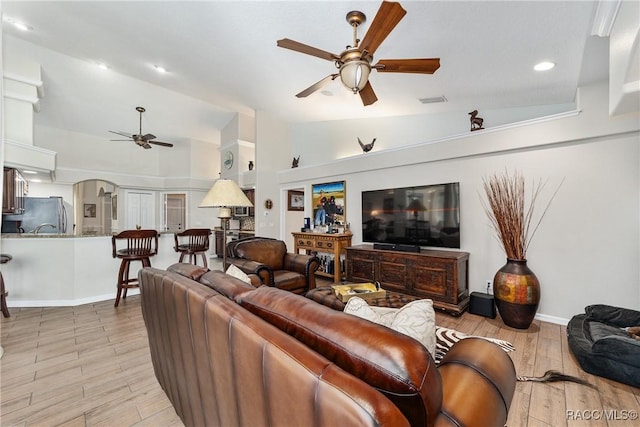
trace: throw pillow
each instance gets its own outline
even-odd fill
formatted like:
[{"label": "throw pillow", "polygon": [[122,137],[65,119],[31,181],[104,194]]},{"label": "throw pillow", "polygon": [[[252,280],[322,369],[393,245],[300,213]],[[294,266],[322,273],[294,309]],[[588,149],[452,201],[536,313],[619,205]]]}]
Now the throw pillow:
[{"label": "throw pillow", "polygon": [[251,280],[250,280],[249,276],[240,269],[234,265],[232,264],[231,264],[226,271],[226,274],[241,280],[246,283],[251,284]]},{"label": "throw pillow", "polygon": [[435,312],[433,308],[433,301],[426,299],[413,301],[400,308],[393,308],[369,306],[366,301],[358,297],[352,297],[347,303],[344,309],[345,313],[353,315],[390,328],[396,331],[412,337],[424,345],[433,357],[435,357],[436,343],[435,326]]}]

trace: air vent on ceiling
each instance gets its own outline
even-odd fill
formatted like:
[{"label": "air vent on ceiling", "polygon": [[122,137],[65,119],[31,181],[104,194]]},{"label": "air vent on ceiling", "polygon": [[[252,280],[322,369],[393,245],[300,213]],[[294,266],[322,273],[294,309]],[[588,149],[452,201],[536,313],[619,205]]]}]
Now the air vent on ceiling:
[{"label": "air vent on ceiling", "polygon": [[421,98],[420,97],[419,101],[424,104],[439,103],[443,102],[447,102],[447,100],[445,96],[439,96],[441,97]]}]

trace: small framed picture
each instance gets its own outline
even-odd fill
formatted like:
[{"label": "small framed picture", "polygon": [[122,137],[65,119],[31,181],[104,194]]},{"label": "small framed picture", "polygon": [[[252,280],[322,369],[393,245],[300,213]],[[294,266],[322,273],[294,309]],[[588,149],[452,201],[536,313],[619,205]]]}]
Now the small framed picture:
[{"label": "small framed picture", "polygon": [[84,217],[87,218],[95,218],[96,216],[96,204],[84,204]]},{"label": "small framed picture", "polygon": [[290,190],[288,192],[288,211],[304,211],[304,191]]}]

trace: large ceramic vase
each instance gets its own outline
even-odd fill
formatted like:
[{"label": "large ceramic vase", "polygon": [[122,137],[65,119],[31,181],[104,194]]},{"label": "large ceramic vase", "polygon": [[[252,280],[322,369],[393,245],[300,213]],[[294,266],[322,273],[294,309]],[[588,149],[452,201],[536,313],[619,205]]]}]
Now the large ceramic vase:
[{"label": "large ceramic vase", "polygon": [[528,268],[526,260],[518,260],[508,259],[506,264],[495,274],[493,287],[496,306],[504,323],[511,327],[519,329],[527,329],[533,320],[540,300],[540,285],[538,280],[534,273]]}]

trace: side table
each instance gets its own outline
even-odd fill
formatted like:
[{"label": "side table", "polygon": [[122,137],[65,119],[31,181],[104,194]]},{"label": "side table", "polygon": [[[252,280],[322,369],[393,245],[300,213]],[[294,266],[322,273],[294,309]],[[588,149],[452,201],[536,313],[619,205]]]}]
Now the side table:
[{"label": "side table", "polygon": [[333,274],[317,270],[316,274],[321,276],[332,277],[335,283],[341,283],[343,273],[342,270],[341,255],[346,254],[346,248],[351,246],[352,237],[352,233],[336,233],[332,234],[326,233],[300,232],[293,232],[294,242],[294,253],[298,254],[300,250],[304,250],[308,253],[313,252],[319,252],[332,254],[334,263]]}]

